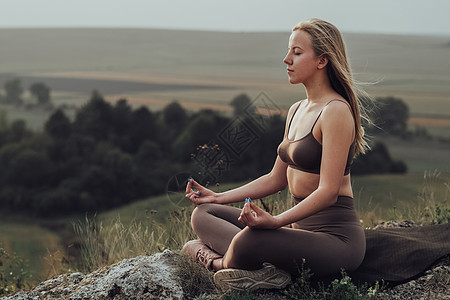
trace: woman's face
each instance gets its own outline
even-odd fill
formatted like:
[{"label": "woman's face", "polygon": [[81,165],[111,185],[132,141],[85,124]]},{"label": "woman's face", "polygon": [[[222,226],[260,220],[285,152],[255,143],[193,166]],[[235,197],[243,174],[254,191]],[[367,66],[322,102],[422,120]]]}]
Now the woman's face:
[{"label": "woman's face", "polygon": [[320,57],[317,57],[314,52],[312,46],[311,38],[310,34],[302,30],[297,30],[292,32],[289,41],[288,53],[284,59],[284,62],[287,66],[287,72],[289,77],[290,83],[295,84],[301,83],[306,84],[312,79],[318,70],[318,66],[320,61]]}]

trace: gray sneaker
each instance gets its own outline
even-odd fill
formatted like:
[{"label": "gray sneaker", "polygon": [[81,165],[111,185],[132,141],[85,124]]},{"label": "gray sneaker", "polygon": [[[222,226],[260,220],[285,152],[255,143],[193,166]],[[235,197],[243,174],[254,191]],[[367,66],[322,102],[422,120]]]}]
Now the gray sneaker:
[{"label": "gray sneaker", "polygon": [[264,263],[262,269],[252,271],[239,269],[225,269],[217,271],[214,275],[214,281],[217,287],[224,291],[236,290],[241,291],[247,290],[268,289],[280,289],[286,287],[291,282],[291,278],[290,274],[268,263]]}]

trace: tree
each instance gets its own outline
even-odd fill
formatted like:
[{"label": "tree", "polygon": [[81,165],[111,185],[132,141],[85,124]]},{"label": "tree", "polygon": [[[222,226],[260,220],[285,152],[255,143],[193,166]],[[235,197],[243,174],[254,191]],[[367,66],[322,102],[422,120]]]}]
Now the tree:
[{"label": "tree", "polygon": [[185,161],[189,161],[192,154],[196,152],[197,147],[208,143],[215,138],[218,133],[223,129],[225,125],[220,116],[215,112],[211,110],[200,110],[191,120],[184,131],[182,132],[172,144],[174,155],[174,157]]},{"label": "tree", "polygon": [[382,142],[377,142],[370,150],[363,155],[358,156],[355,160],[352,165],[352,174],[356,175],[369,174],[401,173],[407,173],[407,168],[406,164],[402,161],[397,161],[392,159],[387,147]]},{"label": "tree", "polygon": [[130,105],[128,104],[126,99],[121,99],[116,102],[116,105],[112,109],[112,125],[115,134],[119,136],[123,136],[129,134],[130,127],[131,121],[132,109]]},{"label": "tree", "polygon": [[32,134],[27,128],[26,123],[24,120],[18,119],[12,122],[9,129],[9,142],[18,142],[32,136]]},{"label": "tree", "polygon": [[13,104],[21,105],[23,101],[21,98],[22,93],[23,95],[23,90],[20,79],[16,78],[12,78],[14,79],[7,80],[4,85],[5,93],[6,91],[5,101],[6,103]]},{"label": "tree", "polygon": [[38,82],[32,84],[29,89],[31,95],[35,97],[38,103],[38,104],[42,105],[50,103],[50,88],[46,85],[44,83]]},{"label": "tree", "polygon": [[377,98],[376,103],[377,109],[376,114],[372,117],[376,125],[383,131],[389,134],[402,136],[406,133],[407,129],[407,123],[409,116],[409,109],[407,105],[401,99],[393,97],[388,97],[384,98]]},{"label": "tree", "polygon": [[120,99],[112,109],[112,118],[111,122],[112,130],[112,135],[111,140],[114,145],[119,146],[123,150],[129,152],[133,150],[130,139],[130,130],[132,114],[132,109],[125,99]]},{"label": "tree", "polygon": [[158,128],[156,123],[154,114],[146,107],[143,106],[132,112],[130,128],[129,132],[130,146],[130,152],[136,153],[144,141],[149,140],[155,141],[158,140],[158,132],[161,128]]},{"label": "tree", "polygon": [[93,91],[91,98],[86,105],[85,105],[77,112],[74,124],[74,131],[75,131],[84,135],[93,137],[96,140],[108,140],[112,128],[111,124],[112,116],[112,108],[110,104],[104,100],[103,96],[99,93],[97,91]]},{"label": "tree", "polygon": [[16,185],[30,188],[33,187],[43,186],[46,182],[51,170],[51,165],[45,153],[39,152],[32,149],[25,149],[19,153],[11,160],[8,170],[7,182],[11,185]]},{"label": "tree", "polygon": [[234,115],[236,116],[240,116],[245,114],[245,112],[249,113],[251,114],[255,112],[256,108],[252,105],[251,100],[246,94],[241,94],[232,99],[231,103],[230,101],[230,105],[234,108]]},{"label": "tree", "polygon": [[177,135],[184,129],[186,125],[188,120],[186,111],[183,108],[179,103],[175,101],[166,106],[163,110],[163,115],[164,123],[171,129],[175,132],[175,135]]},{"label": "tree", "polygon": [[68,138],[71,133],[72,129],[70,120],[69,119],[65,114],[63,110],[59,109],[57,109],[49,118],[45,124],[45,131],[52,137],[58,139],[64,139]]}]

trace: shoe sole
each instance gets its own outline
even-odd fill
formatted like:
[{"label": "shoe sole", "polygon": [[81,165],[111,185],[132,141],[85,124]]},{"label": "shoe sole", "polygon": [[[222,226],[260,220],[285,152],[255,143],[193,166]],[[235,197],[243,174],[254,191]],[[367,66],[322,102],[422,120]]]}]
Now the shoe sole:
[{"label": "shoe sole", "polygon": [[291,278],[290,274],[271,265],[270,266],[266,266],[260,270],[252,271],[237,269],[224,269],[215,273],[214,278],[215,284],[223,291],[233,290],[240,291],[249,290],[251,291],[259,289],[281,289],[287,286],[291,282]]}]

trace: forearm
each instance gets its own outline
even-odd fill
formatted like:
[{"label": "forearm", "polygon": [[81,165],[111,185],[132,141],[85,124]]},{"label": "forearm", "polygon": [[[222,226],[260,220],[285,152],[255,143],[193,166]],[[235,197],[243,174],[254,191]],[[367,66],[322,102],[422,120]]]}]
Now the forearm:
[{"label": "forearm", "polygon": [[285,188],[286,184],[275,177],[272,173],[268,173],[244,185],[234,189],[217,194],[216,201],[217,203],[222,204],[233,203],[237,202],[244,201],[245,198],[249,197],[253,199],[259,199],[275,193]]},{"label": "forearm", "polygon": [[290,209],[276,216],[275,217],[277,223],[277,227],[281,227],[298,221],[308,217],[334,204],[337,200],[337,194],[332,193],[319,189],[317,189],[307,197],[299,203]]}]

